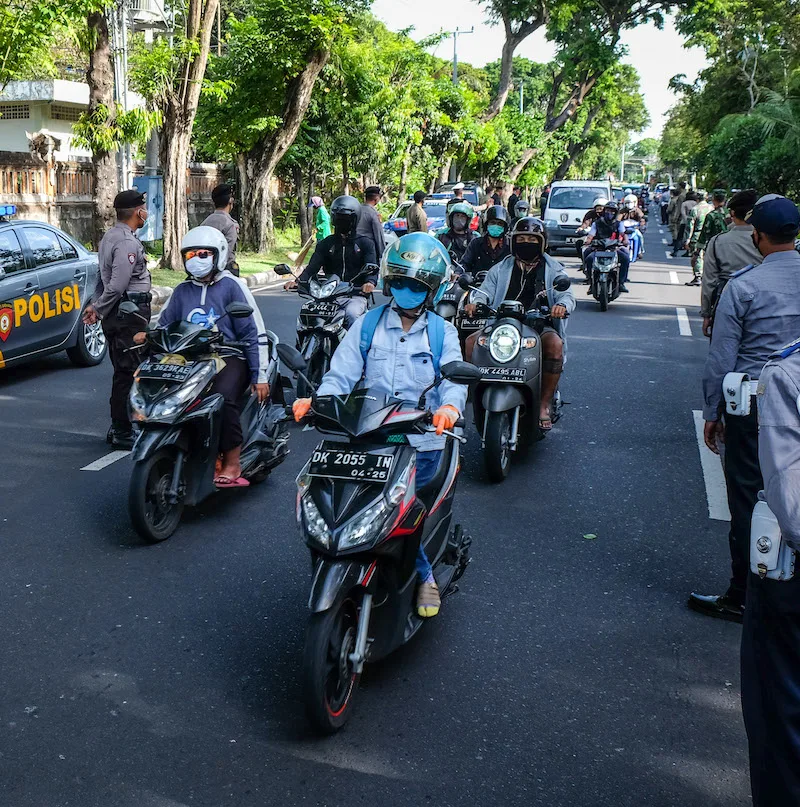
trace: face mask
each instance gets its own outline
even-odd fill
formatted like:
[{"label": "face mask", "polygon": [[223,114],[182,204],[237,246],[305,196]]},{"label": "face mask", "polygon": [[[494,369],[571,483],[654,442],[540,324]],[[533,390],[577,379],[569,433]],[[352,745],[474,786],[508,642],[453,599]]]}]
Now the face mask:
[{"label": "face mask", "polygon": [[487,231],[489,235],[495,238],[498,238],[502,236],[504,232],[504,228],[503,225],[496,224],[492,224],[487,226]]},{"label": "face mask", "polygon": [[427,296],[427,290],[416,291],[409,288],[400,288],[390,287],[390,291],[399,308],[406,310],[413,310],[424,304]]},{"label": "face mask", "polygon": [[609,212],[604,212],[603,216],[605,220],[610,222],[614,219],[616,214],[611,211],[607,211]]},{"label": "face mask", "polygon": [[466,216],[459,214],[453,215],[452,221],[453,229],[458,232],[462,232],[466,229],[467,221]]},{"label": "face mask", "polygon": [[514,253],[517,258],[526,263],[534,263],[541,255],[541,245],[537,242],[517,242],[514,247]]},{"label": "face mask", "polygon": [[202,258],[196,256],[187,260],[185,266],[188,273],[194,278],[199,279],[207,276],[214,270],[214,257],[210,256]]}]

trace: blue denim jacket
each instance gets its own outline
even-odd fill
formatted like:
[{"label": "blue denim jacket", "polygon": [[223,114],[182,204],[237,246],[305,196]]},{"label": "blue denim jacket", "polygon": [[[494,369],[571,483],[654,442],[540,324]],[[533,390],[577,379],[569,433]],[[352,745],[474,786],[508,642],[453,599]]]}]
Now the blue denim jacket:
[{"label": "blue denim jacket", "polygon": [[[408,332],[404,332],[398,313],[391,307],[385,312],[376,328],[365,366],[360,349],[360,335],[364,317],[359,318],[350,329],[334,354],[331,365],[318,390],[318,394],[346,395],[358,386],[363,377],[363,386],[376,392],[417,403],[421,392],[435,380],[432,356],[427,334],[427,314],[423,314],[412,326]],[[438,387],[427,394],[427,409],[434,411],[447,403],[463,413],[466,404],[467,388],[445,380]],[[451,323],[446,323],[440,367],[454,360],[463,360],[457,330]],[[444,448],[446,438],[431,434],[409,436],[409,441],[418,451],[432,451]]]}]

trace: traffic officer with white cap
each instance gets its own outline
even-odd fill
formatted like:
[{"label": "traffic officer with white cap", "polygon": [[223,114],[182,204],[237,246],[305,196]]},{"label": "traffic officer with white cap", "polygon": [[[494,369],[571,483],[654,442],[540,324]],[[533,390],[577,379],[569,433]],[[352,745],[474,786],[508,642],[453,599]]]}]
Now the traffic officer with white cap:
[{"label": "traffic officer with white cap", "polygon": [[[109,354],[114,369],[110,401],[112,425],[106,438],[115,449],[130,449],[133,445],[133,434],[128,413],[128,398],[135,371],[139,363],[139,352],[129,349],[134,346],[133,337],[151,317],[151,277],[147,267],[144,249],[135,232],[145,224],[148,214],[144,195],[136,189],[119,192],[113,202],[118,222],[102,238],[98,251],[99,275],[92,303],[86,307],[83,319],[88,325],[100,321],[109,346]],[[118,308],[123,300],[137,304],[142,319],[136,316],[120,316]]]},{"label": "traffic officer with white cap", "polygon": [[800,228],[800,212],[792,201],[776,194],[768,194],[757,201],[747,220],[753,227],[752,241],[764,259],[760,265],[747,267],[733,274],[722,292],[716,313],[711,344],[703,379],[704,400],[705,443],[713,452],[719,453],[718,442],[725,442],[724,464],[731,521],[729,537],[732,571],[729,587],[724,595],[690,594],[689,608],[710,616],[741,622],[744,609],[748,575],[751,516],[763,483],[758,460],[758,429],[755,405],[748,416],[728,417],[722,421],[723,379],[728,372],[747,373],[753,381],[758,379],[762,368],[770,356],[797,336],[800,329],[800,255],[794,249],[794,240]]}]

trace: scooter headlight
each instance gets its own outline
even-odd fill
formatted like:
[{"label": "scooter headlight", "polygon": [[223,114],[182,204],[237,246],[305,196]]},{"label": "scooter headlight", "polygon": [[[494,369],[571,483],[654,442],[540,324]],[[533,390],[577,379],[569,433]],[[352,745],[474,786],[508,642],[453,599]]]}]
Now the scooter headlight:
[{"label": "scooter headlight", "polygon": [[146,401],[140,390],[138,380],[134,380],[130,390],[128,402],[130,416],[133,421],[143,421],[147,419],[146,408]]},{"label": "scooter headlight", "polygon": [[338,540],[338,548],[347,549],[371,541],[381,532],[390,509],[382,499],[369,507],[347,525],[342,531]]},{"label": "scooter headlight", "polygon": [[520,349],[521,343],[521,338],[518,330],[513,325],[505,324],[496,328],[492,333],[489,342],[490,353],[494,360],[503,363],[511,360],[516,356]]},{"label": "scooter headlight", "polygon": [[301,507],[306,529],[309,535],[318,543],[325,548],[329,548],[331,543],[331,530],[309,494],[301,497]]},{"label": "scooter headlight", "polygon": [[343,321],[339,319],[339,321],[327,323],[323,327],[323,331],[327,333],[338,333],[343,327]]},{"label": "scooter headlight", "polygon": [[325,298],[331,296],[337,285],[337,280],[329,280],[322,284],[312,281],[309,286],[309,290],[312,296],[317,299]]},{"label": "scooter headlight", "polygon": [[154,420],[163,420],[173,418],[179,414],[184,408],[199,395],[215,374],[215,366],[213,362],[203,364],[194,374],[173,393],[155,403],[146,418]]}]

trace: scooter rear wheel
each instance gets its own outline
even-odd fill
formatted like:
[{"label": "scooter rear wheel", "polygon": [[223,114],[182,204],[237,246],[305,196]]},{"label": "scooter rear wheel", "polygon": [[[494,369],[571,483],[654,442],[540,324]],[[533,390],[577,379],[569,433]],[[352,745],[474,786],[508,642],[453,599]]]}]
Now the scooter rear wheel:
[{"label": "scooter rear wheel", "polygon": [[343,727],[351,714],[360,676],[354,672],[349,656],[354,651],[358,622],[358,615],[355,603],[348,598],[337,607],[325,612],[311,615],[307,628],[303,664],[303,681],[304,697],[309,720],[323,734],[333,734]]},{"label": "scooter rear wheel", "polygon": [[492,412],[486,414],[487,420],[485,438],[484,458],[487,474],[491,482],[502,482],[508,474],[509,470],[511,449],[510,450],[511,430],[508,412]]},{"label": "scooter rear wheel", "polygon": [[167,501],[167,493],[171,486],[175,463],[175,455],[167,449],[161,449],[151,456],[134,464],[130,482],[128,504],[131,521],[137,533],[150,543],[158,543],[170,537],[180,523],[184,505],[181,496],[175,504]]}]

